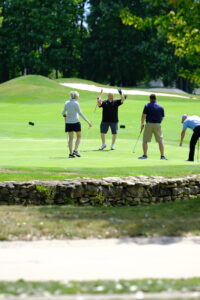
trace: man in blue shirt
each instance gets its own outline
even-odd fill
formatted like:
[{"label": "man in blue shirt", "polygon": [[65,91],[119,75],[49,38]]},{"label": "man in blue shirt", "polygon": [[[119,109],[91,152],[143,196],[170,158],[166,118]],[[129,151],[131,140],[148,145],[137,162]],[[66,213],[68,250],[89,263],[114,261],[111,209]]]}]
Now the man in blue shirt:
[{"label": "man in blue shirt", "polygon": [[189,116],[185,114],[182,117],[183,128],[182,129],[180,142],[179,146],[182,146],[183,140],[184,139],[187,128],[189,128],[194,131],[190,141],[190,149],[189,154],[188,161],[194,161],[194,159],[195,147],[197,142],[200,137],[200,117],[193,115],[195,116]]},{"label": "man in blue shirt", "polygon": [[[164,111],[163,107],[156,102],[156,95],[151,93],[150,98],[150,103],[146,104],[143,111],[141,119],[141,132],[144,128],[143,141],[143,152],[144,154],[138,159],[146,159],[148,158],[147,154],[148,148],[148,142],[151,142],[152,135],[154,134],[155,138],[159,145],[160,154],[162,160],[167,160],[167,159],[164,155],[164,151],[163,136],[161,128],[161,123],[165,115],[164,116]],[[146,124],[144,125],[145,120],[146,120]]]}]

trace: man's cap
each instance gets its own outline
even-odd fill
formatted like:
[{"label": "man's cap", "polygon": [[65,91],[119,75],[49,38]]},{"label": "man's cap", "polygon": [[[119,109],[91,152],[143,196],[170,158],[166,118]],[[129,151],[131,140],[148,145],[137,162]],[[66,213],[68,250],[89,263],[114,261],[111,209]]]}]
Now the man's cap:
[{"label": "man's cap", "polygon": [[181,123],[182,123],[187,119],[188,115],[185,114],[181,116]]},{"label": "man's cap", "polygon": [[187,118],[187,114],[183,114],[181,118],[182,122],[185,122],[183,121]]}]

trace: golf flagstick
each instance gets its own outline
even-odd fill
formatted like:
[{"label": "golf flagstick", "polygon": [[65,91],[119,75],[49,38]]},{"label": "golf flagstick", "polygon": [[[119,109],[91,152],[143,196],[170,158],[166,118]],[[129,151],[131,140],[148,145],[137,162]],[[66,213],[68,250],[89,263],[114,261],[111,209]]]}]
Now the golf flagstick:
[{"label": "golf flagstick", "polygon": [[143,128],[141,129],[135,144],[133,149],[133,153],[135,153],[135,150],[137,145],[140,138],[140,136],[143,130]]}]

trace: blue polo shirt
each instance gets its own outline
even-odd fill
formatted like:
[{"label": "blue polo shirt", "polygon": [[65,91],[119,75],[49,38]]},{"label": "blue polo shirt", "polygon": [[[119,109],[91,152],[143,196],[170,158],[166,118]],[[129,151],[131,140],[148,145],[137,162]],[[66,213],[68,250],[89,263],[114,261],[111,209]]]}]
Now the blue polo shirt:
[{"label": "blue polo shirt", "polygon": [[164,116],[164,110],[162,106],[160,105],[155,101],[156,102],[151,102],[145,105],[143,112],[143,114],[146,114],[146,122],[149,123],[161,123]]},{"label": "blue polo shirt", "polygon": [[189,128],[193,130],[196,128],[194,127],[200,126],[200,117],[196,116],[189,116],[183,123],[183,130],[187,130],[185,129]]}]

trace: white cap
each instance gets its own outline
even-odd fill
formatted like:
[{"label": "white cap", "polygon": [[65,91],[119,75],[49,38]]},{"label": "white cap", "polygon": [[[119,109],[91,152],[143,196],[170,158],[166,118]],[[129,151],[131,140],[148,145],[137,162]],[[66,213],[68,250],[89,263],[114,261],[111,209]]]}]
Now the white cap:
[{"label": "white cap", "polygon": [[74,97],[79,97],[79,93],[76,91],[71,91],[70,94],[72,99],[76,98]]}]

